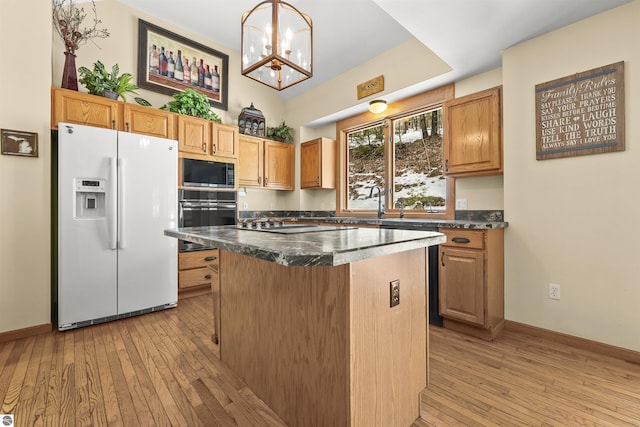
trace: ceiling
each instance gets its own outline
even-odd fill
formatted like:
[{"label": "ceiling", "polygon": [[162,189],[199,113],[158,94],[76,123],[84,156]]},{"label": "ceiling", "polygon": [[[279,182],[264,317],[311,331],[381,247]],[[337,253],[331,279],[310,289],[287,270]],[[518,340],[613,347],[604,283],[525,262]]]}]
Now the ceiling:
[{"label": "ceiling", "polygon": [[[420,41],[449,65],[453,70],[444,75],[384,96],[392,101],[487,70],[500,67],[503,49],[618,6],[632,0],[288,0],[290,4],[311,17],[313,22],[314,60],[312,78],[279,92],[284,99],[291,99],[376,56],[414,37]],[[210,39],[231,50],[239,51],[241,35],[240,20],[243,13],[258,4],[260,0],[117,0],[123,3]]]}]

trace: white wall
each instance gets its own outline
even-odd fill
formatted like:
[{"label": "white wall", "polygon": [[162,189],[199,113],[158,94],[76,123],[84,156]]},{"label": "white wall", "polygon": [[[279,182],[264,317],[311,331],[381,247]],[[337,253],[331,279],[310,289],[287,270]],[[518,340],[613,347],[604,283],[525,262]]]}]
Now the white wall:
[{"label": "white wall", "polygon": [[0,91],[2,95],[0,106],[0,128],[36,132],[38,136],[38,158],[27,158],[0,154],[0,332],[25,328],[50,323],[50,164],[51,160],[50,137],[50,93],[51,7],[50,0],[1,0],[0,5],[0,51],[5,61],[22,63],[18,74],[9,66],[0,67]]},{"label": "white wall", "polygon": [[[638,147],[640,123],[636,118],[640,115],[640,50],[637,45],[640,38],[640,0],[513,47],[503,53],[505,159],[504,192],[505,215],[510,224],[505,236],[505,306],[507,319],[634,350],[640,351],[640,298],[638,248],[640,237],[640,201],[638,197],[638,184],[640,180],[640,151]],[[535,160],[535,85],[623,60],[625,61],[625,94],[626,150],[621,152],[539,161]],[[546,298],[549,282],[561,285],[561,301]]]}]

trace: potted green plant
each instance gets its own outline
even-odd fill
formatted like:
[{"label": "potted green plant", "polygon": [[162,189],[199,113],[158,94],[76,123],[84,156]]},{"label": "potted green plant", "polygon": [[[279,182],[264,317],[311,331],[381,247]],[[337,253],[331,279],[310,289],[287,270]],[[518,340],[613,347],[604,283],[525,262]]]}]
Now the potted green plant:
[{"label": "potted green plant", "polygon": [[174,100],[169,102],[161,107],[162,110],[168,110],[172,112],[202,118],[216,122],[221,123],[220,117],[212,111],[208,99],[205,95],[190,88],[186,88],[183,92],[178,92],[173,95]]},{"label": "potted green plant", "polygon": [[267,127],[267,137],[271,138],[275,140],[287,143],[293,143],[293,128],[289,127],[284,120],[281,124],[276,127]]},{"label": "potted green plant", "polygon": [[107,71],[105,67],[100,61],[96,61],[92,71],[85,67],[79,67],[78,71],[81,77],[79,81],[91,94],[103,96],[113,99],[121,98],[126,101],[125,94],[129,92],[134,93],[139,88],[135,85],[131,83],[132,75],[128,73],[119,74],[119,67],[117,63],[112,67],[111,72]]}]

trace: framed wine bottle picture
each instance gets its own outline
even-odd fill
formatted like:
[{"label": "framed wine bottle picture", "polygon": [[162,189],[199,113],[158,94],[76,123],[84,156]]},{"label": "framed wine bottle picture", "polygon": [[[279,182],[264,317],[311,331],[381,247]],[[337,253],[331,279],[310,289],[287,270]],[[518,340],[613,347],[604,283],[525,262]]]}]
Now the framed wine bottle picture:
[{"label": "framed wine bottle picture", "polygon": [[228,55],[147,22],[139,18],[138,25],[138,87],[169,95],[191,88],[206,95],[212,107],[224,110],[228,110]]}]

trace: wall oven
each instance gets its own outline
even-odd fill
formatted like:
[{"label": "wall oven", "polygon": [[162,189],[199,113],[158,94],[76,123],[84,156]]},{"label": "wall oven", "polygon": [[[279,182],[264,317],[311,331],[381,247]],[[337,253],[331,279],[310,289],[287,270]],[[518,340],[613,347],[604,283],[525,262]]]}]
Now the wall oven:
[{"label": "wall oven", "polygon": [[[192,227],[211,226],[232,225],[236,224],[237,212],[237,193],[234,191],[222,191],[202,189],[190,189],[182,188],[178,190],[179,216],[179,227]],[[180,252],[184,252],[211,249],[210,247],[180,240],[179,245]]]}]

